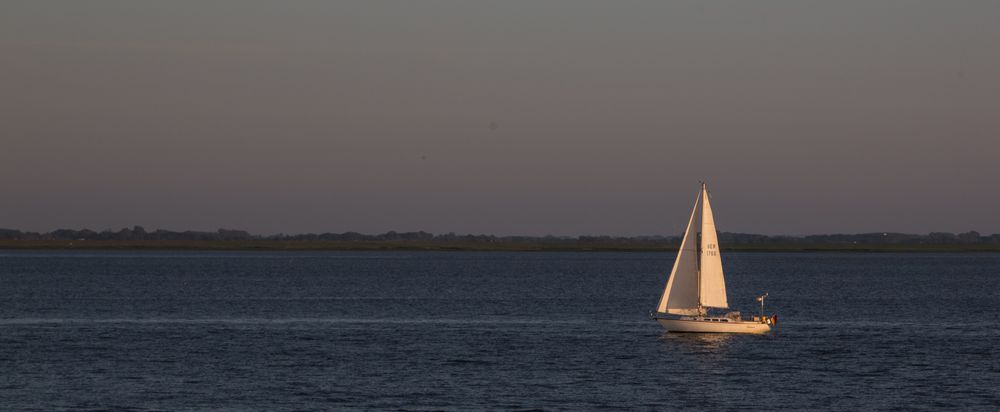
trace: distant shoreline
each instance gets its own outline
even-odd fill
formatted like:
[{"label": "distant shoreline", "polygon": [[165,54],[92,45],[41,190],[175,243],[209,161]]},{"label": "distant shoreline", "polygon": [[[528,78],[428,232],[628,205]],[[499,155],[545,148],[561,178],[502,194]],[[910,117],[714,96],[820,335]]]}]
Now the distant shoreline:
[{"label": "distant shoreline", "polygon": [[[599,242],[496,242],[426,241],[338,241],[222,240],[52,240],[0,240],[0,249],[11,250],[186,250],[243,251],[452,251],[569,252],[675,252],[679,246],[675,243]],[[1000,244],[800,244],[791,243],[787,244],[745,244],[721,245],[724,252],[898,252],[913,253],[970,252],[1000,252]]]}]

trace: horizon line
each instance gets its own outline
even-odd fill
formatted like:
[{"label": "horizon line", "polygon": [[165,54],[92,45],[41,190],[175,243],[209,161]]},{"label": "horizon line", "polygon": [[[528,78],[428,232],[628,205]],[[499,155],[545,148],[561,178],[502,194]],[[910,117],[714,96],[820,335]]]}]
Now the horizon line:
[{"label": "horizon line", "polygon": [[[502,235],[489,233],[482,233],[430,232],[422,230],[410,231],[401,231],[391,230],[379,233],[367,232],[361,232],[350,230],[341,232],[327,231],[291,233],[282,232],[267,234],[255,233],[242,229],[227,228],[223,227],[212,230],[196,230],[188,229],[178,230],[159,228],[147,230],[139,224],[117,230],[109,228],[98,230],[86,228],[77,229],[67,228],[60,228],[47,231],[35,231],[0,227],[0,234],[14,232],[25,234],[52,235],[57,232],[92,232],[96,234],[108,233],[137,232],[137,228],[147,234],[161,232],[182,234],[187,233],[216,234],[225,233],[238,234],[258,238],[269,238],[317,235],[341,235],[350,234],[375,237],[396,234],[396,235],[417,234],[430,235],[435,237],[442,236],[476,237],[483,236],[499,238],[567,238],[602,237],[633,239],[657,237],[667,238],[681,237],[682,234],[667,235],[663,234],[626,235],[592,234],[563,235],[551,234],[537,235],[515,234]],[[749,232],[739,232],[719,231],[720,234],[761,236],[773,238],[803,238],[811,236],[848,236],[867,235],[928,236],[936,234],[947,235],[977,235],[983,237],[1000,236],[1000,233],[985,234],[975,230],[970,230],[965,232],[932,231],[924,233],[913,233],[889,231],[845,232],[798,234],[768,234]]]}]

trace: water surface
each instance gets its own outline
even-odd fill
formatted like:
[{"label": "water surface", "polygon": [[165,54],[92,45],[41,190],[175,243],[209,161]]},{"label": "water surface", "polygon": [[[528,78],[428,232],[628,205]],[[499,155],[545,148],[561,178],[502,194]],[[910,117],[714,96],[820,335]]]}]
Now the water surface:
[{"label": "water surface", "polygon": [[657,301],[674,256],[654,253],[288,252],[64,252],[0,251],[0,401],[7,410],[85,409],[89,408],[279,410],[324,409],[583,409],[772,410],[835,409],[994,410],[1000,407],[1000,354],[1000,254],[729,253],[724,257],[730,303],[747,313],[755,310],[753,297],[766,289],[779,316],[780,332],[767,336],[666,334],[645,316]]}]

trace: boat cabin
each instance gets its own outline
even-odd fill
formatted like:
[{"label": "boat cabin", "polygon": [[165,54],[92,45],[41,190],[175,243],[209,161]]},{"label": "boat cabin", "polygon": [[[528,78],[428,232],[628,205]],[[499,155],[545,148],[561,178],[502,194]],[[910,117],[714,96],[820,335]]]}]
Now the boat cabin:
[{"label": "boat cabin", "polygon": [[681,320],[688,320],[708,322],[730,322],[730,319],[726,318],[706,317],[682,317]]}]

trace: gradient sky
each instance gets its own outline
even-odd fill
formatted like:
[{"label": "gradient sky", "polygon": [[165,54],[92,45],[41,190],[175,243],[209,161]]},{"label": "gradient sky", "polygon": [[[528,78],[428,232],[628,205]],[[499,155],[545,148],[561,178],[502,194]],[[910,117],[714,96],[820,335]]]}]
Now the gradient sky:
[{"label": "gradient sky", "polygon": [[710,182],[719,230],[773,234],[960,231],[1000,232],[1000,2],[992,1],[437,1],[4,1],[0,10],[0,227],[34,230],[128,227],[210,230],[225,226],[260,233],[414,231],[511,234],[676,234],[682,230],[702,179]]}]

